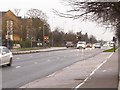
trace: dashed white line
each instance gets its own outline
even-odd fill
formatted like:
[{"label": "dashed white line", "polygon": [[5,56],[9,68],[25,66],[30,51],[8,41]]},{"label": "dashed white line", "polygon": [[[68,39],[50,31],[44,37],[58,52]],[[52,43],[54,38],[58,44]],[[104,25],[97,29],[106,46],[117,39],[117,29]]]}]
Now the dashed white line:
[{"label": "dashed white line", "polygon": [[108,70],[104,70],[101,72],[106,72]]},{"label": "dashed white line", "polygon": [[50,62],[50,59],[48,59],[48,62]]},{"label": "dashed white line", "polygon": [[15,59],[19,59],[21,58],[17,58]]},{"label": "dashed white line", "polygon": [[34,62],[34,64],[38,64],[38,62]]},{"label": "dashed white line", "polygon": [[16,66],[16,68],[21,68],[21,66]]}]

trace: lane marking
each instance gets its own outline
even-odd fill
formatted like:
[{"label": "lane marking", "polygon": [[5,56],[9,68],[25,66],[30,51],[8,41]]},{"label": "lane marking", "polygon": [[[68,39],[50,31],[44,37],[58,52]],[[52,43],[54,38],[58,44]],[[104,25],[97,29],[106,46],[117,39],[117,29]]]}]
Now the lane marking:
[{"label": "lane marking", "polygon": [[17,58],[15,59],[19,59],[21,58]]},{"label": "lane marking", "polygon": [[113,55],[113,53],[109,55],[106,60],[97,67],[85,80],[81,83],[77,85],[74,89],[75,90],[76,90],[82,86],[89,78],[90,80],[90,78],[101,66],[107,62],[109,58]]},{"label": "lane marking", "polygon": [[108,70],[102,70],[102,72],[106,72]]},{"label": "lane marking", "polygon": [[62,69],[64,70],[69,69],[71,67],[69,66],[64,68]]},{"label": "lane marking", "polygon": [[16,66],[16,68],[21,68],[21,66]]},{"label": "lane marking", "polygon": [[34,64],[38,64],[38,62],[34,62]]},{"label": "lane marking", "polygon": [[32,57],[34,56],[29,56]]},{"label": "lane marking", "polygon": [[47,61],[50,62],[52,60],[48,59]]}]

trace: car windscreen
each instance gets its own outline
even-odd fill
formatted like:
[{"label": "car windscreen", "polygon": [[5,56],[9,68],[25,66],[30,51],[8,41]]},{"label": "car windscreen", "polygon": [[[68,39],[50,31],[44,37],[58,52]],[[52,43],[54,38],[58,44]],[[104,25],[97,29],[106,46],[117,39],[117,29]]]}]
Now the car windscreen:
[{"label": "car windscreen", "polygon": [[100,43],[96,43],[96,45],[100,45]]},{"label": "car windscreen", "polygon": [[86,44],[83,42],[78,42],[78,44]]}]

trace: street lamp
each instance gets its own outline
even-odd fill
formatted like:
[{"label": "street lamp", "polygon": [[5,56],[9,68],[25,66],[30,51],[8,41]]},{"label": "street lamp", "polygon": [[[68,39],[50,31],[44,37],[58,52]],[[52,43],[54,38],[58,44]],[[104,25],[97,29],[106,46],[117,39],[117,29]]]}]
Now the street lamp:
[{"label": "street lamp", "polygon": [[53,31],[52,32],[52,48],[54,44],[54,42]]},{"label": "street lamp", "polygon": [[7,41],[7,46],[10,50],[10,41],[11,37],[10,37],[13,32],[13,21],[11,20],[7,20],[7,33],[6,37]]},{"label": "street lamp", "polygon": [[44,30],[44,26],[45,24],[43,22],[43,48],[45,46],[44,37],[45,31]]}]

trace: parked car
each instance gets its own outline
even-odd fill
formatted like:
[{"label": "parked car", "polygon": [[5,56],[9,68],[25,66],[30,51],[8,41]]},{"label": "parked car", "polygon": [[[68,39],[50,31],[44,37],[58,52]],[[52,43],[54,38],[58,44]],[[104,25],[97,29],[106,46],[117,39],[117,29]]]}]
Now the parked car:
[{"label": "parked car", "polygon": [[13,56],[11,51],[6,47],[2,46],[0,46],[0,66],[4,65],[11,66],[12,64],[12,60]]},{"label": "parked car", "polygon": [[66,47],[68,48],[69,47],[73,47],[74,46],[73,42],[66,42]]},{"label": "parked car", "polygon": [[86,42],[84,41],[79,41],[77,44],[77,49],[83,48],[84,50],[86,47]]},{"label": "parked car", "polygon": [[95,43],[93,46],[96,48],[101,48],[101,44],[99,43]]}]

